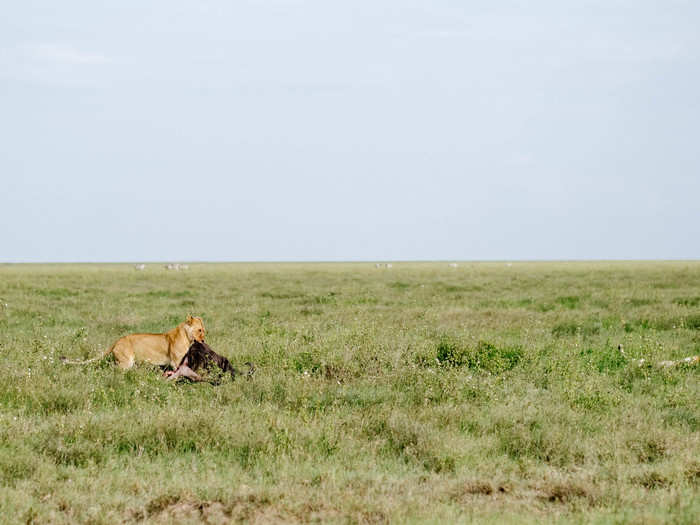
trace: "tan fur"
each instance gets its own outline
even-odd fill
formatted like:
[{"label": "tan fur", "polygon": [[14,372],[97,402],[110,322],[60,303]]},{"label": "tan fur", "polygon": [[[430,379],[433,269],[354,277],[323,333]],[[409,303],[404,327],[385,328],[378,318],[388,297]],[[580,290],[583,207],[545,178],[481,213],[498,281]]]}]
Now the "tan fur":
[{"label": "tan fur", "polygon": [[176,369],[194,340],[204,343],[205,329],[201,318],[188,315],[187,320],[166,333],[158,334],[131,334],[118,339],[101,357],[79,362],[64,360],[65,364],[82,364],[96,361],[112,353],[116,360],[119,367],[123,369],[129,369],[138,361],[145,361],[157,365],[168,365]]}]

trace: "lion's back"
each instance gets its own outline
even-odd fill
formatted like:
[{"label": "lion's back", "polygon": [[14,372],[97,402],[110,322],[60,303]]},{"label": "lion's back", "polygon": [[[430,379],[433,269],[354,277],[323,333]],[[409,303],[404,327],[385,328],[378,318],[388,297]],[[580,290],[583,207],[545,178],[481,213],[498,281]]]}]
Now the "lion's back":
[{"label": "lion's back", "polygon": [[165,334],[132,334],[122,338],[127,340],[133,351],[136,361],[146,361],[158,365],[165,365],[170,364],[169,345],[167,338]]}]

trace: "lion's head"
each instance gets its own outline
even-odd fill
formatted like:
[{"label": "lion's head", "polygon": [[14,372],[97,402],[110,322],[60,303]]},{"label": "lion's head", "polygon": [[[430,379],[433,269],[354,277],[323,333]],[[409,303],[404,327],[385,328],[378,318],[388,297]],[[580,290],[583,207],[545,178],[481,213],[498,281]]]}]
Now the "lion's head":
[{"label": "lion's head", "polygon": [[188,315],[184,325],[185,330],[190,341],[196,340],[201,343],[205,341],[205,329],[203,321],[200,317],[195,317]]}]

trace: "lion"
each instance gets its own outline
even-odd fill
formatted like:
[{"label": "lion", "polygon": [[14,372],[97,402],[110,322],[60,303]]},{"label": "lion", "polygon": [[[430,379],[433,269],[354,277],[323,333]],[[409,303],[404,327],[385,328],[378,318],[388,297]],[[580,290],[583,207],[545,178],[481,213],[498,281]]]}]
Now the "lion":
[{"label": "lion", "polygon": [[205,334],[205,329],[203,321],[200,317],[195,317],[188,315],[185,321],[166,333],[156,334],[132,334],[121,337],[103,354],[95,358],[82,361],[70,361],[62,357],[61,360],[66,364],[84,364],[97,361],[112,353],[119,367],[125,370],[133,367],[136,361],[144,361],[157,365],[169,366],[173,369],[177,368],[190,347],[193,341],[204,342]]}]

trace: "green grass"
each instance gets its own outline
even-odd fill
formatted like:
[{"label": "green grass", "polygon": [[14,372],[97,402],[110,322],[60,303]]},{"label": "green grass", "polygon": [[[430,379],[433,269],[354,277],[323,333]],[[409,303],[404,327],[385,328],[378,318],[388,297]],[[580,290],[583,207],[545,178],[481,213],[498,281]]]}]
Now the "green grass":
[{"label": "green grass", "polygon": [[[135,522],[330,522],[695,523],[700,512],[700,367],[657,368],[629,363],[616,349],[622,343],[629,359],[666,360],[700,353],[700,262],[628,263],[464,263],[453,269],[445,263],[397,263],[390,269],[361,264],[193,264],[187,272],[167,272],[156,263],[137,273],[130,265],[0,265],[0,515],[5,522],[96,523]],[[253,381],[225,379],[220,385],[163,382],[159,369],[145,365],[123,373],[108,359],[85,367],[61,365],[57,357],[94,357],[124,333],[169,330],[189,313],[205,318],[209,344],[239,367],[251,360],[258,369]]]}]

